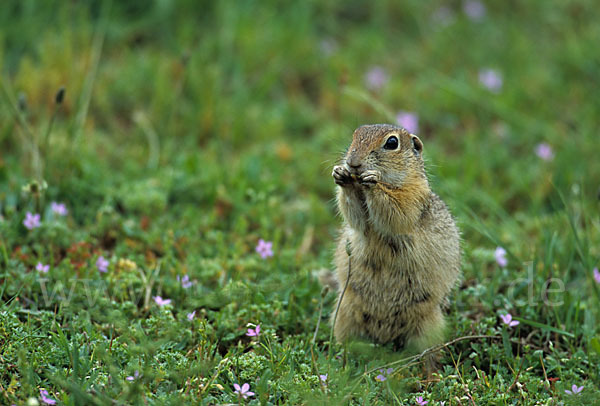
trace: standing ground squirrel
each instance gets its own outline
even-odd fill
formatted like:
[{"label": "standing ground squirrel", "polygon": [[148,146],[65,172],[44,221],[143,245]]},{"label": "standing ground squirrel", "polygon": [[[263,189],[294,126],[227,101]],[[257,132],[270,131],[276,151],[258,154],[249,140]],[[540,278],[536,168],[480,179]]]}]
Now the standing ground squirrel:
[{"label": "standing ground squirrel", "polygon": [[[389,125],[366,125],[358,128],[353,135],[353,140],[341,165],[335,166],[332,174],[337,186],[337,203],[344,220],[335,256],[340,302],[333,333],[339,342],[351,337],[368,338],[382,344],[393,343],[396,348],[409,347],[419,351],[443,341],[444,321],[442,308],[460,275],[460,262],[459,231],[445,203],[430,190],[422,156],[423,145],[419,138],[400,127]],[[349,259],[347,248],[351,256],[350,278],[347,284]]]}]

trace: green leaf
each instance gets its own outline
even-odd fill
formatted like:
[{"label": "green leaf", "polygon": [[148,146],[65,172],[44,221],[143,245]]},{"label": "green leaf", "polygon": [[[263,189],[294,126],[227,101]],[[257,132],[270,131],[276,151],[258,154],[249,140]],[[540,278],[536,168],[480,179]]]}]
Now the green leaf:
[{"label": "green leaf", "polygon": [[517,317],[515,317],[515,319],[521,322],[543,330],[552,332],[564,335],[574,339],[575,335],[571,333],[542,323]]},{"label": "green leaf", "polygon": [[595,353],[600,355],[600,341],[598,337],[595,337],[591,339],[589,345],[590,349],[592,349]]}]

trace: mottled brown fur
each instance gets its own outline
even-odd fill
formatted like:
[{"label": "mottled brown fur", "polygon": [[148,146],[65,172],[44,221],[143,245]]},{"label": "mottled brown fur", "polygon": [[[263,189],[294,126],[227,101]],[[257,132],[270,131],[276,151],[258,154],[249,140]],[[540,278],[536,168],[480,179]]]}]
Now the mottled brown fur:
[{"label": "mottled brown fur", "polygon": [[[334,168],[333,176],[338,185],[337,196],[338,207],[344,219],[335,256],[340,297],[348,277],[348,258],[346,247],[349,243],[352,265],[350,278],[340,306],[334,328],[335,337],[340,342],[352,337],[364,337],[380,343],[393,343],[399,347],[410,346],[417,350],[422,350],[443,340],[444,321],[442,307],[460,275],[459,232],[446,205],[429,187],[422,156],[422,142],[403,128],[387,125],[367,125],[358,128],[354,133],[352,142],[341,164]],[[399,146],[396,150],[383,149],[385,143],[392,134],[398,138]]]}]

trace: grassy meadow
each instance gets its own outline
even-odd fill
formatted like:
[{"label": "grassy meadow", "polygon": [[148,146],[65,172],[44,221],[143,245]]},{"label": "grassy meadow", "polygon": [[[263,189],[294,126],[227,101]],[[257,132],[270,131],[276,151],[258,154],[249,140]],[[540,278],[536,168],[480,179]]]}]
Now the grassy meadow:
[{"label": "grassy meadow", "polygon": [[[600,10],[594,1],[359,1],[355,0],[257,1],[60,1],[6,0],[0,10],[0,405],[127,405],[198,404],[551,405],[600,404],[600,271],[600,167],[598,134],[600,129]],[[332,342],[329,318],[334,309],[335,293],[323,291],[315,274],[330,268],[339,224],[331,171],[361,123],[400,123],[422,138],[431,186],[448,203],[463,233],[463,280],[451,298],[446,345],[441,350],[441,368],[428,377],[420,357],[359,341],[345,346]]]}]

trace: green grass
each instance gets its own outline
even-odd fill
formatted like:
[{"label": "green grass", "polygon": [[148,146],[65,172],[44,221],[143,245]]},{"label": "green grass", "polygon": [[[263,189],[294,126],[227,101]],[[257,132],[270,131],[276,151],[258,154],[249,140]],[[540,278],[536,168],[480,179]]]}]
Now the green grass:
[{"label": "green grass", "polygon": [[[598,127],[600,62],[600,12],[593,1],[487,2],[487,13],[480,22],[467,19],[459,1],[304,1],[285,4],[275,1],[38,2],[9,0],[0,11],[0,404],[24,404],[45,389],[62,404],[218,404],[239,402],[232,385],[247,383],[255,394],[242,404],[414,404],[420,395],[432,405],[600,404],[600,287],[592,273],[600,258]],[[399,110],[416,111],[432,186],[451,207],[463,231],[463,283],[453,296],[449,314],[448,342],[438,374],[429,380],[418,360],[361,342],[346,348],[330,343],[329,315],[334,309],[334,294],[322,295],[315,271],[330,267],[339,218],[336,214],[331,168],[350,141],[353,129],[363,123],[393,122]],[[377,65],[386,70],[390,79],[381,91],[367,90],[364,74]],[[495,68],[503,77],[503,87],[495,94],[478,83],[479,70]],[[260,238],[273,242],[274,257],[262,259],[254,250]],[[22,225],[27,211],[42,214],[41,227],[29,231]],[[534,153],[542,141],[551,145],[555,158],[545,162]],[[508,267],[498,267],[493,256],[497,245],[507,249]],[[384,382],[375,381],[379,368],[392,363],[396,371]],[[50,202],[66,202],[67,217],[52,215]],[[509,311],[521,324],[507,329],[498,317]],[[445,26],[433,18],[444,5],[453,16]],[[111,261],[107,273],[99,273],[95,264],[100,254]],[[258,338],[247,337],[248,322],[262,327]],[[195,284],[185,290],[176,278],[187,274]],[[54,96],[62,85],[66,88],[64,102],[57,106]],[[574,384],[585,387],[578,396],[564,393]],[[152,298],[159,295],[173,302],[159,308]],[[47,275],[35,270],[38,261],[51,266]],[[328,376],[326,386],[319,383],[321,373]],[[33,191],[44,180],[48,188]]]}]

